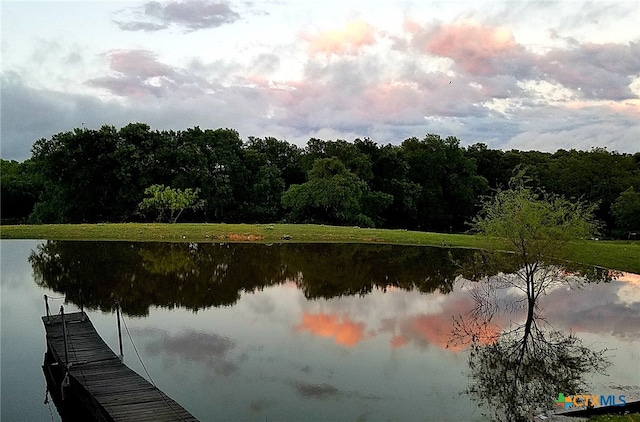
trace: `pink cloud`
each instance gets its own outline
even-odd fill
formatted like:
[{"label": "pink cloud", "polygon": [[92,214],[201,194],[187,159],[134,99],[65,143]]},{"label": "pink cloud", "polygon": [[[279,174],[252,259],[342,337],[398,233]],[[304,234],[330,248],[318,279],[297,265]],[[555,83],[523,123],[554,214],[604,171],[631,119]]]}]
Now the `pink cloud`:
[{"label": "pink cloud", "polygon": [[362,21],[355,21],[347,24],[344,28],[331,30],[314,35],[307,34],[302,37],[309,42],[309,49],[312,55],[339,55],[356,54],[363,47],[374,44],[376,39],[375,29],[367,23]]},{"label": "pink cloud", "polygon": [[400,335],[396,335],[391,338],[390,343],[392,348],[399,348],[404,346],[409,343],[408,339]]},{"label": "pink cloud", "polygon": [[364,339],[365,323],[357,323],[352,321],[347,317],[330,314],[326,314],[321,312],[317,314],[312,314],[304,312],[302,316],[302,321],[295,329],[299,332],[308,331],[315,335],[322,337],[333,337],[337,344],[347,346],[353,346]]},{"label": "pink cloud", "polygon": [[[416,83],[397,83],[384,83],[369,87],[363,92],[364,101],[368,106],[370,112],[374,112],[380,120],[399,119],[406,119],[412,108],[419,107],[423,101],[423,95]],[[421,115],[416,117],[422,117]]]},{"label": "pink cloud", "polygon": [[464,326],[476,330],[477,340],[482,344],[490,344],[497,338],[503,328],[508,326],[511,315],[496,315],[491,324],[483,325],[473,320],[469,312],[475,308],[473,297],[465,292],[457,292],[447,296],[447,301],[443,302],[443,309],[437,314],[418,314],[399,320],[386,320],[380,332],[389,333],[394,333],[390,341],[391,348],[399,348],[411,343],[421,346],[436,346],[443,349],[448,349],[456,352],[467,348],[471,337],[467,338],[461,333],[462,337],[453,337],[455,325],[454,318]]},{"label": "pink cloud", "polygon": [[156,55],[150,51],[142,50],[112,50],[107,53],[109,60],[111,69],[118,72],[128,75],[136,76],[144,79],[159,76],[166,76],[175,74],[175,70],[169,66],[158,61]]},{"label": "pink cloud", "polygon": [[636,274],[627,272],[623,272],[621,276],[616,279],[619,281],[628,283],[634,285],[640,285],[640,274]]},{"label": "pink cloud", "polygon": [[219,83],[210,83],[206,79],[187,69],[175,67],[160,61],[154,52],[146,50],[127,50],[118,49],[109,51],[104,55],[108,60],[111,74],[94,78],[84,82],[88,85],[108,90],[115,95],[132,98],[143,98],[149,96],[158,97],[168,97],[172,95],[177,95],[181,97],[189,97],[199,96],[213,87],[219,88]]},{"label": "pink cloud", "polygon": [[431,33],[422,46],[426,52],[453,59],[458,65],[468,72],[474,74],[487,74],[494,73],[496,69],[493,62],[497,59],[505,59],[518,53],[519,47],[510,31],[503,27],[491,27],[476,23],[467,21],[440,27]]},{"label": "pink cloud", "polygon": [[485,75],[527,73],[534,64],[532,54],[526,52],[524,48],[516,42],[512,33],[508,28],[489,26],[470,20],[466,20],[433,27],[429,27],[413,21],[408,20],[404,22],[403,29],[406,38],[395,38],[395,49],[400,50],[410,49],[420,53],[434,55],[452,59],[455,66],[467,73],[474,75]]}]

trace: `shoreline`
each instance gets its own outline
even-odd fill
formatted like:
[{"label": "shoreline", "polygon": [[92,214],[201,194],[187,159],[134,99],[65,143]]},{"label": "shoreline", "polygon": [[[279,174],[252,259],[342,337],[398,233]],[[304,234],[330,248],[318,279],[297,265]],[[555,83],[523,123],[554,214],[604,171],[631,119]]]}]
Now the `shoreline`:
[{"label": "shoreline", "polygon": [[[215,223],[179,223],[171,224],[149,223],[99,223],[95,224],[24,225],[8,225],[0,226],[0,238],[4,240],[15,239],[98,241],[171,242],[200,242],[299,243],[369,243],[480,249],[499,251],[509,250],[503,239],[471,234],[458,234],[412,231],[400,229],[381,229],[305,224],[237,224]],[[568,258],[572,261],[584,264],[621,271],[640,274],[640,241],[581,240],[569,243]]]}]

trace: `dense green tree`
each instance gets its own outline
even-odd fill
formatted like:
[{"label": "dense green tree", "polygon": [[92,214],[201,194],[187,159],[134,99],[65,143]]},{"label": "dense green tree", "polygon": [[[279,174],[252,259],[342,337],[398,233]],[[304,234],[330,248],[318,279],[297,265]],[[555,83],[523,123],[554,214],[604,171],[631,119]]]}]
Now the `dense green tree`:
[{"label": "dense green tree", "polygon": [[21,163],[13,160],[0,160],[0,199],[1,209],[0,213],[3,223],[22,223],[26,222],[41,194],[43,189],[42,181],[35,169],[35,165],[32,160],[27,160]]},{"label": "dense green tree", "polygon": [[371,190],[383,192],[390,196],[392,201],[386,209],[381,210],[380,215],[386,227],[405,228],[416,227],[418,215],[418,202],[423,188],[417,183],[409,180],[409,165],[406,160],[404,150],[399,146],[388,145],[378,148],[371,141],[356,141],[356,145],[363,151],[367,152],[371,158],[374,177],[369,183]]},{"label": "dense green tree", "polygon": [[250,137],[244,148],[243,157],[244,166],[248,171],[248,179],[245,185],[241,201],[243,205],[239,219],[244,222],[271,222],[278,221],[283,218],[284,214],[281,204],[282,195],[287,188],[293,184],[300,184],[305,182],[305,173],[302,168],[301,161],[301,151],[298,147],[271,137],[263,138]]},{"label": "dense green tree", "polygon": [[282,195],[282,204],[284,208],[290,210],[287,218],[294,222],[307,222],[337,224],[351,224],[367,226],[373,225],[373,221],[362,213],[360,201],[364,193],[367,189],[367,185],[354,174],[345,168],[344,164],[335,157],[316,160],[309,174],[309,180],[302,185],[293,185]]},{"label": "dense green tree", "polygon": [[553,154],[549,174],[542,174],[541,186],[550,191],[571,198],[579,198],[597,204],[595,213],[598,218],[604,221],[609,229],[613,228],[615,222],[612,217],[611,207],[622,191],[631,186],[640,187],[640,167],[633,161],[632,156],[609,152],[602,148],[595,148],[588,152],[582,151],[557,152]]},{"label": "dense green tree", "polygon": [[640,230],[640,192],[636,192],[633,187],[630,187],[619,195],[619,196],[611,207],[611,212],[615,218],[619,228],[628,232]]},{"label": "dense green tree", "polygon": [[248,176],[247,171],[242,164],[242,153],[243,144],[237,132],[230,129],[202,130],[197,127],[178,133],[178,149],[176,153],[176,175],[173,180],[173,185],[180,188],[197,187],[201,190],[202,198],[206,200],[205,218],[216,221],[231,220],[241,205],[237,195],[246,187]]},{"label": "dense green tree", "polygon": [[[534,186],[556,194],[575,199],[581,199],[596,204],[595,214],[597,218],[605,222],[605,227],[609,232],[614,226],[614,220],[610,211],[611,205],[622,191],[630,186],[640,186],[640,167],[632,155],[610,152],[603,148],[595,148],[590,151],[560,150],[552,154],[533,151],[510,151],[504,154],[504,158],[509,160],[504,169],[508,169],[511,176],[516,168],[526,168]],[[501,171],[506,175],[507,171]]]},{"label": "dense green tree", "polygon": [[312,138],[307,143],[305,151],[305,158],[307,162],[307,168],[312,168],[316,160],[327,158],[337,158],[345,167],[345,168],[354,174],[361,180],[367,182],[373,178],[370,157],[365,153],[359,150],[358,146],[344,140],[328,141]]},{"label": "dense green tree", "polygon": [[43,139],[36,141],[32,149],[34,163],[43,176],[45,190],[41,202],[36,205],[31,219],[37,222],[89,222],[118,220],[117,211],[118,204],[117,191],[118,183],[116,173],[117,163],[114,158],[118,140],[117,130],[110,126],[103,126],[100,130],[80,129],[55,135],[49,140]]},{"label": "dense green tree", "polygon": [[486,144],[478,143],[468,147],[464,154],[475,161],[477,174],[485,178],[488,183],[490,188],[495,189],[499,187],[507,187],[513,171],[520,162],[519,156],[513,151],[506,153],[501,150],[489,149]]},{"label": "dense green tree", "polygon": [[122,220],[128,221],[136,218],[137,206],[142,200],[146,188],[154,184],[172,185],[177,169],[176,159],[177,143],[176,133],[172,131],[151,131],[147,124],[139,123],[132,123],[119,130],[118,145],[114,154],[114,158],[117,164],[116,169],[117,186],[112,187],[117,190],[119,211]]},{"label": "dense green tree", "polygon": [[238,218],[243,222],[273,222],[278,220],[282,217],[281,206],[281,198],[285,188],[285,182],[283,178],[281,169],[270,160],[267,155],[254,148],[246,148],[243,153],[243,165],[247,171],[248,178],[244,189],[239,192],[238,199],[242,205],[238,211]]},{"label": "dense green tree", "polygon": [[404,141],[401,146],[404,152],[409,168],[408,179],[412,182],[417,183],[422,189],[417,205],[418,209],[416,228],[427,230],[447,230],[454,229],[459,230],[463,228],[465,219],[473,213],[477,195],[485,192],[488,187],[486,180],[475,173],[475,161],[465,156],[457,138],[451,137],[444,139],[434,134],[429,134],[423,139],[411,138]]},{"label": "dense green tree", "polygon": [[306,175],[302,165],[302,150],[296,146],[285,141],[278,140],[272,137],[261,138],[249,137],[246,147],[246,151],[252,151],[262,156],[266,165],[278,168],[281,172],[286,188],[293,184],[300,184],[306,182]]}]

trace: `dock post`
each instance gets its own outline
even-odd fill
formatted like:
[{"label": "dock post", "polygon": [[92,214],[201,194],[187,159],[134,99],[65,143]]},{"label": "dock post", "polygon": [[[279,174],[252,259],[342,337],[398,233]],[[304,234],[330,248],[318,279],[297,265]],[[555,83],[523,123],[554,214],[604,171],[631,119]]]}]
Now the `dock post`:
[{"label": "dock post", "polygon": [[49,320],[50,318],[50,310],[48,302],[48,297],[45,293],[44,297],[46,310],[46,315]]},{"label": "dock post", "polygon": [[119,301],[116,301],[117,321],[118,330],[119,346],[120,355],[119,356],[122,362],[124,357],[123,352],[123,347],[121,330],[120,313],[120,305]]},{"label": "dock post", "polygon": [[68,365],[68,352],[67,335],[67,331],[65,318],[64,309],[63,305],[61,305],[60,309],[62,325],[65,354],[65,370],[67,369]]}]

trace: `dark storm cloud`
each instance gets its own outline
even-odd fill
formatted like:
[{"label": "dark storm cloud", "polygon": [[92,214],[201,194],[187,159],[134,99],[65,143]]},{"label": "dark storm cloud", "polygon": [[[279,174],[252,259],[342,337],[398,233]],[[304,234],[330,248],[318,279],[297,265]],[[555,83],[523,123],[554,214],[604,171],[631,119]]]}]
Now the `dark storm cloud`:
[{"label": "dark storm cloud", "polygon": [[202,29],[214,28],[235,22],[240,19],[240,15],[234,10],[228,2],[220,1],[194,0],[190,1],[174,1],[163,3],[152,1],[146,3],[141,7],[133,10],[133,18],[126,20],[114,20],[121,29],[127,31],[158,31],[174,26],[183,28],[187,31],[194,31]]}]

